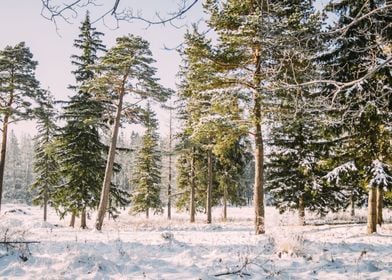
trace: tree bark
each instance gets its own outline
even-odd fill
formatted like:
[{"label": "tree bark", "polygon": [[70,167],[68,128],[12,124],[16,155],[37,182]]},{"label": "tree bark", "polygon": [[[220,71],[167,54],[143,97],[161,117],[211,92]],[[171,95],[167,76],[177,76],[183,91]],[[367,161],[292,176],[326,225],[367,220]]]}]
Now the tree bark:
[{"label": "tree bark", "polygon": [[116,147],[119,129],[121,117],[121,113],[123,105],[124,92],[119,93],[119,101],[117,107],[114,125],[108,156],[105,173],[101,194],[100,200],[95,227],[98,231],[102,229],[103,222],[107,209],[109,200],[110,186],[113,173],[113,169],[116,150]]},{"label": "tree bark", "polygon": [[382,187],[379,187],[377,190],[377,196],[376,200],[377,208],[377,223],[380,227],[382,225],[383,221],[383,195],[384,193]]},{"label": "tree bark", "polygon": [[211,149],[208,149],[207,155],[208,159],[208,176],[207,195],[206,209],[207,215],[207,222],[209,225],[212,221],[212,186],[213,182],[212,163],[212,153]]},{"label": "tree bark", "polygon": [[86,217],[86,208],[83,208],[81,212],[81,223],[80,227],[83,229],[86,229],[87,228]]},{"label": "tree bark", "polygon": [[48,196],[48,192],[47,188],[48,190],[47,186],[45,186],[44,195],[44,200],[43,202],[44,206],[43,204],[44,209],[42,210],[44,210],[43,217],[44,222],[48,221],[47,220],[47,212]]},{"label": "tree bark", "polygon": [[368,209],[367,226],[367,234],[371,234],[377,231],[376,227],[377,223],[377,204],[376,206],[377,200],[377,189],[374,187],[369,187]]},{"label": "tree bark", "polygon": [[191,161],[190,166],[190,222],[193,223],[195,222],[195,209],[196,211],[195,202],[195,162],[194,149],[192,149]]},{"label": "tree bark", "polygon": [[300,195],[298,203],[298,208],[299,220],[299,224],[300,226],[304,226],[305,224],[305,205],[303,195]]},{"label": "tree bark", "polygon": [[0,212],[1,210],[2,201],[3,187],[4,176],[5,166],[6,153],[7,145],[7,137],[8,129],[9,115],[5,114],[3,121],[2,134],[2,140],[0,154]]},{"label": "tree bark", "polygon": [[228,195],[227,186],[226,183],[224,187],[223,200],[223,221],[226,222],[227,220],[227,205]]},{"label": "tree bark", "polygon": [[254,197],[255,217],[255,233],[256,235],[265,233],[264,208],[264,193],[263,186],[264,158],[263,141],[261,127],[262,122],[261,107],[262,100],[261,99],[261,93],[259,89],[261,81],[261,59],[260,48],[256,47],[253,52],[254,56],[254,62],[256,68],[254,74],[254,83],[258,90],[254,91],[254,103],[253,114],[255,133],[255,149],[254,153],[255,167]]},{"label": "tree bark", "polygon": [[69,226],[72,227],[76,226],[75,225],[76,214],[77,213],[73,212],[72,213]]},{"label": "tree bark", "polygon": [[354,217],[355,215],[355,198],[353,193],[352,193],[350,198],[350,202],[351,214],[350,212],[351,217]]},{"label": "tree bark", "polygon": [[168,178],[168,186],[167,193],[168,197],[167,210],[167,216],[168,220],[171,220],[171,202],[172,196],[171,198],[172,190],[172,186],[171,188],[172,180],[172,135],[172,110],[170,107],[169,124],[169,162],[168,173],[169,171]]}]

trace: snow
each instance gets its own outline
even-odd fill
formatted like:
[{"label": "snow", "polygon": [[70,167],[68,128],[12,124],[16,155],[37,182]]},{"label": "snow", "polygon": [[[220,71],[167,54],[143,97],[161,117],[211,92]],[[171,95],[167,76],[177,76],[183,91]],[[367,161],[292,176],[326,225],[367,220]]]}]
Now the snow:
[{"label": "snow", "polygon": [[[296,226],[297,216],[294,212],[280,215],[274,208],[266,207],[266,234],[257,236],[253,235],[253,208],[228,208],[229,222],[221,222],[221,208],[215,208],[213,224],[204,224],[205,215],[199,214],[196,223],[190,224],[185,213],[173,213],[172,221],[167,221],[164,215],[154,216],[147,220],[142,216],[130,216],[126,208],[116,221],[106,219],[102,232],[67,227],[68,220],[59,220],[54,211],[50,209],[48,223],[41,222],[42,210],[38,207],[10,204],[2,205],[2,212],[0,218],[0,240],[22,240],[41,241],[37,244],[23,245],[6,250],[5,246],[0,244],[0,279],[240,279],[240,276],[247,279],[392,279],[392,221],[391,211],[385,210],[384,216],[387,223],[382,226],[377,234],[366,235],[366,223],[316,225],[322,220],[311,213],[307,213],[307,222],[315,225]],[[332,223],[351,221],[346,213],[329,214],[323,220]],[[363,220],[366,215],[365,209],[357,211],[358,215],[357,221]],[[242,270],[243,275],[233,274],[214,276]],[[88,220],[89,227],[93,225],[93,220]]]},{"label": "snow", "polygon": [[339,184],[340,176],[347,173],[358,171],[358,170],[354,162],[355,161],[349,161],[335,168],[326,175],[325,176],[328,182],[331,182],[336,180],[336,184]]},{"label": "snow", "polygon": [[392,178],[391,176],[387,174],[386,169],[387,169],[387,165],[383,163],[378,160],[374,160],[372,163],[371,169],[371,173],[372,177],[369,183],[370,186],[377,186],[386,187],[391,185],[392,183]]}]

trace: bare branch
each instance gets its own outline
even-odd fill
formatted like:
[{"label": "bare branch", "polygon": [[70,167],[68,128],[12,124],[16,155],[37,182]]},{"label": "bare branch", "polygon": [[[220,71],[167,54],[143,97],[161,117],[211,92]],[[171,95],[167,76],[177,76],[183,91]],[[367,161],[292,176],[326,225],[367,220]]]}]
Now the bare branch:
[{"label": "bare branch", "polygon": [[[142,15],[141,11],[135,11],[129,7],[119,12],[119,6],[122,0],[113,0],[113,6],[108,9],[92,22],[95,23],[99,21],[105,22],[105,18],[110,15],[115,19],[117,28],[120,21],[131,21],[138,20],[147,23],[147,27],[153,25],[164,25],[168,23],[177,29],[182,27],[174,24],[175,20],[183,19],[184,15],[196,5],[201,0],[181,0],[178,5],[177,10],[167,13],[167,16],[163,16],[158,12],[156,12],[154,18],[147,18]],[[68,23],[72,23],[71,19],[76,19],[79,9],[91,6],[103,6],[103,4],[99,4],[97,0],[75,0],[70,3],[57,3],[56,0],[41,0],[42,5],[41,14],[45,19],[52,21],[55,25],[57,31],[57,19],[59,18]]]}]

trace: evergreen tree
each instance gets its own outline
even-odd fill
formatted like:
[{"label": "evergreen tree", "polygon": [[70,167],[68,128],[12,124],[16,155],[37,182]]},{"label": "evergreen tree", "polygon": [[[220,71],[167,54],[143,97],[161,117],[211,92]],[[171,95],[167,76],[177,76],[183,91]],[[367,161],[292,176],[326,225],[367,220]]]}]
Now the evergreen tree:
[{"label": "evergreen tree", "polygon": [[26,141],[32,142],[32,139],[27,135],[23,135],[19,139],[12,129],[8,139],[4,178],[4,192],[3,196],[5,201],[31,204],[33,196],[32,192],[29,189],[33,177],[32,170],[30,170],[30,166],[32,166],[32,160],[30,156],[33,152],[32,148]]},{"label": "evergreen tree", "polygon": [[262,130],[263,116],[262,112],[263,101],[270,93],[264,86],[272,84],[269,79],[275,76],[272,70],[274,66],[270,50],[275,48],[271,43],[273,35],[273,25],[277,23],[271,19],[272,5],[267,1],[248,1],[230,0],[223,3],[216,0],[208,0],[205,5],[207,11],[210,16],[207,24],[218,34],[218,43],[213,55],[209,57],[217,70],[215,75],[204,81],[212,87],[223,89],[227,92],[237,92],[247,106],[250,126],[254,139],[255,146],[254,153],[255,170],[254,183],[255,234],[261,234],[265,233],[264,220],[264,147]]},{"label": "evergreen tree", "polygon": [[43,220],[47,221],[47,205],[52,203],[52,196],[55,189],[59,182],[59,169],[58,160],[56,157],[54,142],[54,138],[57,128],[54,121],[56,115],[53,98],[48,91],[46,92],[44,100],[40,102],[40,106],[36,109],[35,113],[37,117],[37,124],[38,134],[34,137],[35,147],[35,157],[34,164],[35,180],[31,187],[37,194],[33,201],[36,204],[44,207]]},{"label": "evergreen tree", "polygon": [[134,213],[138,213],[145,212],[148,219],[150,209],[154,210],[154,214],[163,211],[160,196],[162,186],[161,181],[161,153],[159,147],[159,136],[157,132],[158,126],[158,122],[155,114],[152,110],[148,103],[143,122],[146,128],[146,132],[142,138],[142,145],[136,160],[136,168],[133,177],[132,209]]},{"label": "evergreen tree", "polygon": [[333,36],[329,37],[328,45],[330,50],[321,57],[324,64],[326,79],[334,80],[342,85],[338,92],[331,86],[325,89],[332,97],[334,110],[330,114],[331,141],[338,143],[344,150],[335,149],[338,164],[343,164],[352,161],[361,176],[360,179],[363,185],[367,186],[369,193],[368,233],[376,232],[377,212],[376,201],[382,202],[382,198],[376,199],[376,194],[382,194],[382,190],[378,193],[376,188],[391,187],[389,180],[376,180],[382,176],[387,179],[391,174],[388,165],[388,154],[391,122],[390,115],[392,107],[392,77],[390,70],[384,62],[391,57],[387,47],[392,37],[390,9],[381,9],[388,1],[368,0],[351,1],[345,0],[329,4],[328,10],[336,14],[338,19],[330,32]]},{"label": "evergreen tree", "polygon": [[6,158],[4,180],[4,199],[7,201],[22,202],[23,186],[22,182],[21,163],[20,159],[21,155],[20,144],[18,139],[15,134],[14,130],[11,130],[10,136],[8,137],[7,142],[8,150]]},{"label": "evergreen tree", "polygon": [[89,207],[93,209],[97,207],[99,201],[100,185],[102,184],[105,160],[105,154],[106,146],[101,142],[99,130],[105,128],[104,118],[103,114],[105,109],[103,103],[96,99],[83,87],[87,81],[91,80],[94,76],[91,66],[97,61],[98,52],[104,52],[105,49],[100,38],[103,34],[97,31],[91,25],[88,12],[80,28],[80,33],[78,37],[75,41],[74,46],[80,50],[81,54],[72,56],[72,63],[76,66],[76,70],[72,72],[75,75],[76,85],[69,87],[76,92],[65,105],[64,112],[60,117],[66,121],[65,127],[61,128],[56,141],[58,154],[57,155],[60,161],[60,170],[63,182],[56,190],[54,198],[54,203],[56,207],[61,214],[70,213],[74,216],[81,214],[81,227],[86,228],[86,212]]},{"label": "evergreen tree", "polygon": [[181,107],[179,117],[183,122],[182,132],[178,135],[180,144],[175,148],[181,152],[177,161],[177,172],[176,185],[181,194],[182,194],[177,201],[177,208],[188,208],[190,213],[190,222],[195,222],[196,209],[206,209],[206,201],[207,181],[206,170],[207,160],[206,153],[202,150],[201,146],[194,142],[191,137],[194,131],[194,127],[198,122],[205,107],[202,102],[205,101],[207,106],[210,103],[200,93],[201,82],[205,80],[209,73],[203,65],[206,65],[205,52],[208,51],[208,46],[204,37],[202,37],[195,29],[193,33],[189,32],[185,35],[185,43],[186,47],[183,51],[184,64],[180,72],[183,79],[180,90],[180,97]]},{"label": "evergreen tree", "polygon": [[[154,62],[148,42],[139,37],[131,35],[117,38],[117,44],[104,55],[95,67],[96,75],[90,82],[88,86],[89,90],[95,94],[100,99],[115,106],[116,110],[114,116],[112,116],[113,129],[110,142],[110,146],[108,156],[102,188],[97,218],[95,226],[97,230],[101,230],[109,199],[109,195],[112,177],[118,134],[122,115],[126,115],[131,122],[136,122],[140,111],[139,102],[143,99],[150,97],[159,101],[164,101],[171,92],[158,84],[158,80],[155,76],[156,69],[150,65]],[[139,101],[133,103],[126,104],[123,97],[130,96]]]},{"label": "evergreen tree", "polygon": [[1,96],[0,101],[0,109],[1,131],[2,136],[0,154],[0,208],[2,198],[5,164],[7,145],[7,133],[10,122],[14,122],[25,119],[31,118],[32,105],[35,101],[40,99],[42,93],[39,89],[39,83],[35,77],[35,70],[37,62],[33,60],[33,55],[23,41],[14,47],[8,46],[3,50],[0,51],[0,92]]},{"label": "evergreen tree", "polygon": [[[205,84],[216,70],[208,60],[208,56],[211,51],[208,40],[194,29],[193,33],[186,34],[186,47],[183,54],[184,60],[184,66],[182,70],[183,81],[180,93],[184,107],[185,125],[182,135],[184,144],[193,147],[189,150],[184,150],[184,156],[189,155],[188,162],[192,160],[193,164],[188,163],[187,167],[193,167],[194,179],[195,198],[206,198],[205,202],[196,201],[195,205],[205,205],[207,216],[207,222],[211,224],[211,208],[218,203],[223,196],[224,205],[227,205],[229,192],[227,185],[232,186],[231,191],[240,186],[237,181],[238,177],[234,178],[234,173],[242,174],[236,170],[230,169],[235,166],[241,168],[246,162],[242,160],[243,144],[247,128],[241,123],[241,116],[242,112],[240,108],[237,94],[227,91],[215,90],[213,86],[207,88]],[[187,182],[180,177],[188,175],[179,172],[179,188],[184,189],[189,188],[189,184],[182,185]],[[183,204],[184,200],[189,198],[190,191],[185,191],[184,196],[179,202]],[[236,154],[237,159],[231,153]],[[180,158],[181,161],[187,158]]]}]

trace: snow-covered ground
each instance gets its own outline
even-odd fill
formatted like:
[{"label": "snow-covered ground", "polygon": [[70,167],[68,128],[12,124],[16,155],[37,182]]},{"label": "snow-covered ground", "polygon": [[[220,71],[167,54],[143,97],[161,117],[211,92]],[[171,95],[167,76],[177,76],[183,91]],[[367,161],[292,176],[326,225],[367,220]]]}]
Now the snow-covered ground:
[{"label": "snow-covered ground", "polygon": [[[129,216],[125,210],[116,221],[106,219],[102,232],[67,227],[68,220],[60,220],[52,210],[47,223],[41,222],[42,210],[38,207],[10,204],[3,205],[0,217],[0,241],[13,240],[41,241],[37,244],[10,246],[0,245],[0,279],[241,279],[392,279],[392,236],[391,211],[385,211],[385,219],[390,222],[382,226],[378,233],[370,236],[366,235],[366,224],[309,225],[304,227],[296,226],[296,215],[292,213],[280,215],[272,208],[266,208],[266,235],[258,236],[253,235],[253,208],[229,208],[229,221],[225,223],[220,220],[221,209],[215,209],[213,225],[204,224],[204,215],[199,214],[196,224],[188,223],[187,214],[175,213],[171,221],[167,221],[165,216],[154,216],[147,220],[142,216]],[[343,213],[326,215],[325,219],[329,222],[337,222],[350,219]],[[315,216],[307,220],[312,223],[319,222]],[[363,219],[366,213],[362,210],[357,214]],[[88,220],[89,226],[93,226],[93,220]]]}]

